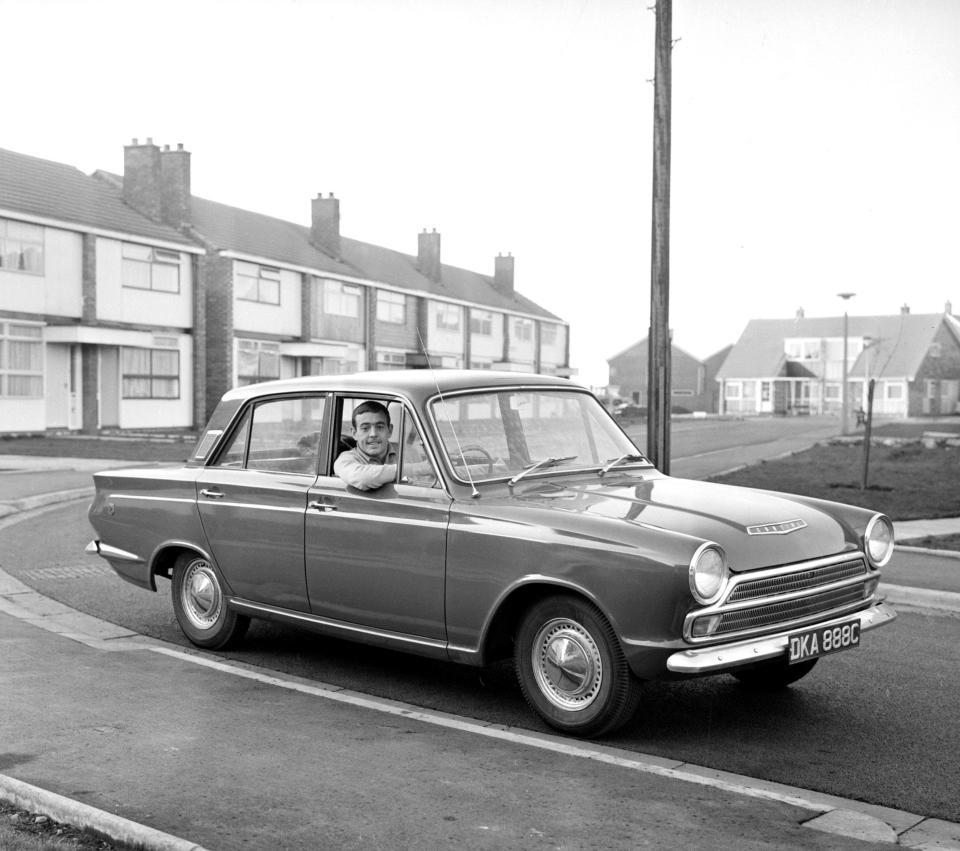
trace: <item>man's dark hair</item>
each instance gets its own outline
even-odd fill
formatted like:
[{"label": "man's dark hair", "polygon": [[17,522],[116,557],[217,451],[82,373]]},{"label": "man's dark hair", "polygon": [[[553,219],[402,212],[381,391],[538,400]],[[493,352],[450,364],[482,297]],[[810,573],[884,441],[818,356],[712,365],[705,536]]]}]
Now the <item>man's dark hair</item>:
[{"label": "man's dark hair", "polygon": [[377,413],[385,415],[388,426],[391,423],[388,408],[378,401],[369,400],[362,403],[353,410],[351,420],[353,428],[355,429],[358,415],[366,413]]}]

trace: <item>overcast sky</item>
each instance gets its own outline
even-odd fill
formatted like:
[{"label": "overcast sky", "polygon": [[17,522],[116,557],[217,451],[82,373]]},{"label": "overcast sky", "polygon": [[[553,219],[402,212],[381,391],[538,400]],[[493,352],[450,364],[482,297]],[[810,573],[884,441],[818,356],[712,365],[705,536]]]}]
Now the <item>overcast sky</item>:
[{"label": "overcast sky", "polygon": [[[443,261],[492,275],[496,253],[514,253],[517,289],[571,324],[572,363],[584,384],[605,384],[607,359],[647,335],[649,318],[654,28],[653,0],[110,0],[0,0],[5,34],[0,60],[4,89],[0,147],[92,170],[122,171],[123,146],[136,137],[191,150],[193,194],[308,225],[311,197],[332,192],[340,199],[343,235],[414,254],[421,228],[440,231]],[[856,292],[850,314],[896,313],[904,302],[916,313],[941,313],[948,298],[960,314],[960,0],[674,0],[672,203],[670,322],[677,345],[700,358],[736,341],[749,318],[840,315],[839,291]]]}]

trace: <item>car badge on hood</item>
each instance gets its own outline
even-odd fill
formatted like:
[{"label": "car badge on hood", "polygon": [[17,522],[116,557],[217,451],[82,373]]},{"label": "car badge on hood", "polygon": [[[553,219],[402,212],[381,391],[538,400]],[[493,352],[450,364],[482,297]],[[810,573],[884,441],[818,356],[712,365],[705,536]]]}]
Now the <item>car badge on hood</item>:
[{"label": "car badge on hood", "polygon": [[787,534],[796,530],[806,527],[807,523],[801,519],[794,519],[777,523],[763,524],[748,526],[746,530],[748,535],[756,535]]}]

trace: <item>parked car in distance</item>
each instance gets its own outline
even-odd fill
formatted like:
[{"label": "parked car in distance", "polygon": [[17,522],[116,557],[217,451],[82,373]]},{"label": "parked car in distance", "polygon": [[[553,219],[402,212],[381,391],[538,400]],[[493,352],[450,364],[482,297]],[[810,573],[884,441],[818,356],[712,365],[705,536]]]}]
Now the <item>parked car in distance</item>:
[{"label": "parked car in distance", "polygon": [[[893,526],[884,515],[833,502],[674,478],[659,473],[592,394],[566,379],[539,375],[444,370],[380,372],[274,381],[235,389],[224,395],[185,466],[98,472],[89,517],[97,537],[86,548],[106,559],[124,580],[155,592],[159,576],[170,580],[174,612],[187,639],[202,648],[221,649],[241,639],[251,618],[265,618],[339,637],[476,666],[511,657],[525,700],[548,725],[575,736],[602,736],[628,722],[641,701],[641,682],[728,673],[751,687],[782,688],[808,674],[822,655],[860,646],[862,635],[896,616],[878,597],[880,570],[893,554]],[[352,448],[352,412],[367,400],[378,400],[388,409],[397,475],[378,488],[358,491],[333,474],[336,456]]]}]

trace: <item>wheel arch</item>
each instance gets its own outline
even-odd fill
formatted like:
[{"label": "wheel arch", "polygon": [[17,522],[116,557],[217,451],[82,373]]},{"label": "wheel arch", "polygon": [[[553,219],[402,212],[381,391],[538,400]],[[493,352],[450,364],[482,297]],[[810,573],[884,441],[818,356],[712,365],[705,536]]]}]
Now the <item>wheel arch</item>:
[{"label": "wheel arch", "polygon": [[157,592],[156,579],[158,575],[168,579],[172,579],[174,565],[180,556],[186,553],[196,555],[209,561],[219,570],[218,566],[208,553],[194,544],[182,541],[171,541],[165,543],[155,551],[151,558],[149,576],[150,589]]},{"label": "wheel arch", "polygon": [[577,585],[543,577],[530,579],[513,587],[498,601],[483,633],[480,645],[481,664],[485,665],[512,656],[516,632],[525,612],[538,602],[552,596],[567,596],[579,598],[595,606],[611,626],[619,643],[619,632],[610,616],[594,595]]}]

